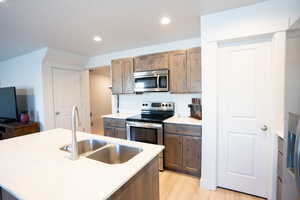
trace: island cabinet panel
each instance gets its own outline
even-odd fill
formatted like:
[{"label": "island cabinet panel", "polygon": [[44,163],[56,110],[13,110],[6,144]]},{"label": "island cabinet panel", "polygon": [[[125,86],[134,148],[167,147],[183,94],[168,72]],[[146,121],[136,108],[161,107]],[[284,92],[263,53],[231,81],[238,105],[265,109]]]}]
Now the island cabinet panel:
[{"label": "island cabinet panel", "polygon": [[169,53],[170,69],[170,88],[172,93],[184,93],[188,91],[187,84],[187,70],[186,51],[174,51]]},{"label": "island cabinet panel", "polygon": [[134,58],[134,71],[137,72],[153,70],[168,69],[169,65],[169,61],[168,54],[167,52],[163,53],[160,53],[148,55],[139,56]]},{"label": "island cabinet panel", "polygon": [[187,50],[175,51],[169,52],[169,60],[170,66],[169,64],[170,74],[170,91],[173,93],[200,93],[201,91],[201,47],[189,49]]},{"label": "island cabinet panel", "polygon": [[108,199],[111,200],[159,200],[159,170],[158,157],[154,159],[147,165],[141,170],[132,178]]},{"label": "island cabinet panel", "polygon": [[124,94],[133,93],[134,91],[133,72],[133,58],[124,58],[122,59],[112,60],[111,68],[112,80],[112,93],[115,94]]},{"label": "island cabinet panel", "polygon": [[167,168],[178,169],[178,170],[182,169],[182,136],[171,134],[165,133],[164,139],[165,141],[165,165]]},{"label": "island cabinet panel", "polygon": [[165,157],[165,164],[166,168],[184,172],[190,174],[201,176],[201,154],[202,138],[201,140],[202,133],[200,126],[189,125],[173,124],[165,124],[164,126],[165,134],[164,139],[165,149],[164,153]]},{"label": "island cabinet panel", "polygon": [[122,139],[127,139],[126,128],[126,123],[125,119],[116,119],[104,118],[104,134],[105,136],[114,137]]},{"label": "island cabinet panel", "polygon": [[187,53],[187,70],[188,84],[189,92],[194,93],[200,93],[202,90],[202,86],[201,69],[201,48],[199,47],[195,48],[193,48],[188,50]]}]

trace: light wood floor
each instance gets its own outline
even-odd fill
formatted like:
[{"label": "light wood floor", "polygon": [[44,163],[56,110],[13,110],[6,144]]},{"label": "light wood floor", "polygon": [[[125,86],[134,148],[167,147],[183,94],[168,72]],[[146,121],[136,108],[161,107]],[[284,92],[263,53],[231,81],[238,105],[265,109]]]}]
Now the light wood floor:
[{"label": "light wood floor", "polygon": [[259,198],[223,189],[218,189],[215,191],[210,191],[199,187],[200,183],[199,184],[200,180],[196,177],[191,176],[166,170],[160,173],[160,200],[263,200]]}]

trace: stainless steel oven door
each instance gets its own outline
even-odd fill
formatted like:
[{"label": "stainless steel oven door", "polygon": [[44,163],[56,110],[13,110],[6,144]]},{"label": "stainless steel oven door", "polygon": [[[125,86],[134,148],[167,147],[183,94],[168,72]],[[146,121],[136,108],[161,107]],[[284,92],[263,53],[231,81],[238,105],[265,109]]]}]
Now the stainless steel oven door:
[{"label": "stainless steel oven door", "polygon": [[[126,125],[127,129],[127,140],[142,142],[153,144],[156,144],[163,145],[163,125],[161,124],[155,123],[137,122],[127,121]],[[162,172],[163,168],[163,153],[160,153],[159,158],[159,168]]]}]

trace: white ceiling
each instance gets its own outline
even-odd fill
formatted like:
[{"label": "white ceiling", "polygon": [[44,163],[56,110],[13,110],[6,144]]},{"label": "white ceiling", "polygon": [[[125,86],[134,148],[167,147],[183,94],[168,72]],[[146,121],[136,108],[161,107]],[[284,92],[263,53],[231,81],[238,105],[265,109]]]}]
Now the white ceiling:
[{"label": "white ceiling", "polygon": [[[167,42],[200,36],[200,15],[242,6],[252,4],[262,0],[126,0],[28,0],[6,0],[6,3],[0,5],[0,61],[13,57],[47,46],[53,48],[67,51],[86,56],[93,56],[114,51],[138,47],[146,45]],[[169,16],[172,21],[170,25],[166,26],[161,26],[158,21],[163,14]],[[100,43],[96,43],[92,40],[95,35],[100,35],[104,40]]]}]

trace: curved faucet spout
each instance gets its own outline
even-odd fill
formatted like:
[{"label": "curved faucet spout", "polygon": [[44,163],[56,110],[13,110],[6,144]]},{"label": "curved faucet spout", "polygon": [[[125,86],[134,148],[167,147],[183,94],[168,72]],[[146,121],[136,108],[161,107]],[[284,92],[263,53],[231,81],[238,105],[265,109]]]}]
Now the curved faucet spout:
[{"label": "curved faucet spout", "polygon": [[78,149],[77,136],[76,131],[77,133],[77,124],[79,124],[79,113],[78,108],[77,106],[73,106],[72,113],[72,154],[71,156],[72,160],[78,160],[79,158]]}]

